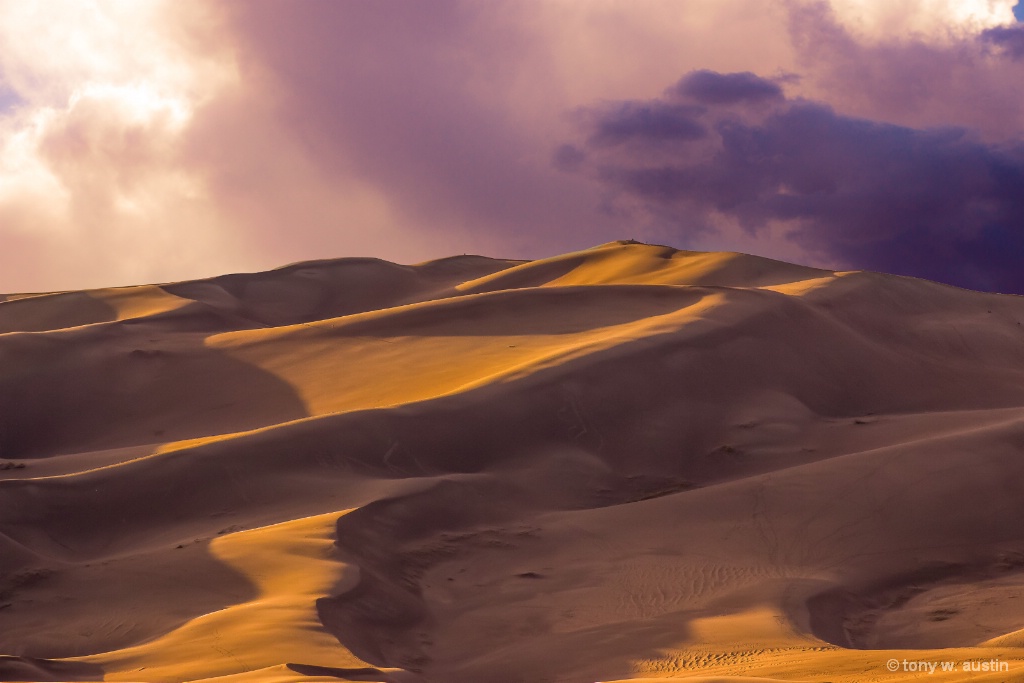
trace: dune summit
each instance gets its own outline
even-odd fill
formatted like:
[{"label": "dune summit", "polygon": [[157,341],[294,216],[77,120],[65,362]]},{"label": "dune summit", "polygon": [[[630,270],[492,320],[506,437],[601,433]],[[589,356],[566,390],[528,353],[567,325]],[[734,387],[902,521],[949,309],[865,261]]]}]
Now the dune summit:
[{"label": "dune summit", "polygon": [[167,285],[0,297],[0,680],[239,681],[380,681],[392,683],[584,683],[631,680],[792,681],[1024,680],[1024,298],[973,292],[921,280],[864,272],[830,272],[739,254],[690,252],[620,241],[549,259],[521,263],[466,255],[407,267],[373,259],[342,259]]}]

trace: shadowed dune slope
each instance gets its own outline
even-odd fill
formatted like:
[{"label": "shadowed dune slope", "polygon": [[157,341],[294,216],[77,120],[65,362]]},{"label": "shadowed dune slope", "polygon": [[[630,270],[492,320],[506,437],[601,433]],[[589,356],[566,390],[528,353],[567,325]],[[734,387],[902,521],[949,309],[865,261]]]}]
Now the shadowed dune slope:
[{"label": "shadowed dune slope", "polygon": [[[628,241],[547,259],[522,263],[466,255],[407,267],[367,258],[309,262],[273,271],[162,285],[1,297],[0,317],[0,680],[250,681],[351,680],[396,683],[588,683],[613,680],[802,681],[1017,680],[1024,672],[1024,300],[876,273],[824,271],[740,254],[686,252]],[[953,661],[953,669],[922,674],[913,664]]]}]

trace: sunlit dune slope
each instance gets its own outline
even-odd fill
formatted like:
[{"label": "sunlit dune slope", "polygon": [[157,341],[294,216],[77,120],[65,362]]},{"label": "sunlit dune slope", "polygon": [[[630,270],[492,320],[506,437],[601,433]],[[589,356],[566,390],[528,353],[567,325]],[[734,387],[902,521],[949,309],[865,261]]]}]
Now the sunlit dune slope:
[{"label": "sunlit dune slope", "polygon": [[[311,262],[271,271],[174,284],[5,297],[0,307],[0,680],[298,681],[350,680],[422,683],[580,682],[623,680],[782,681],[1024,680],[1024,300],[876,273],[824,271],[740,254],[686,252],[628,241],[523,263],[467,255],[408,267],[367,258]],[[903,662],[955,661],[955,670],[922,674]],[[981,661],[996,662],[994,671],[964,671]]]}]

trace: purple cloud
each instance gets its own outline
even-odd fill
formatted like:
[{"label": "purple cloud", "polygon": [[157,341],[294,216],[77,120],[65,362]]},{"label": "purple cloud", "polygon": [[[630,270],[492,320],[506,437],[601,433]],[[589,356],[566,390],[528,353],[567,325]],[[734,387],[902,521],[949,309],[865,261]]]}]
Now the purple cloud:
[{"label": "purple cloud", "polygon": [[[790,239],[807,251],[853,267],[908,274],[979,289],[1024,293],[1024,274],[1018,261],[1024,253],[1024,142],[987,143],[963,128],[919,129],[846,116],[821,103],[783,97],[776,84],[749,74],[718,74],[718,79],[698,71],[701,84],[720,83],[721,92],[765,93],[763,97],[721,97],[714,103],[705,96],[707,89],[672,88],[653,102],[627,103],[616,109],[615,127],[630,131],[630,142],[657,142],[663,137],[662,127],[654,124],[648,136],[644,131],[645,115],[624,122],[622,111],[646,112],[677,100],[681,93],[707,105],[697,121],[713,133],[666,158],[664,150],[639,159],[635,146],[593,144],[593,131],[580,152],[579,170],[600,179],[618,198],[638,202],[656,216],[675,218],[676,224],[705,224],[712,213],[731,217],[752,234],[770,225],[784,225]],[[769,108],[757,107],[773,92]],[[681,84],[694,83],[695,73],[681,80]],[[726,84],[743,84],[730,92]],[[592,124],[600,129],[600,117]]]},{"label": "purple cloud", "polygon": [[[532,72],[537,39],[514,18],[491,11],[487,6],[446,0],[427,6],[393,2],[343,3],[312,1],[293,5],[269,2],[231,4],[231,24],[238,39],[274,92],[289,129],[319,173],[341,186],[356,183],[375,189],[383,197],[392,221],[437,250],[430,257],[469,250],[486,253],[522,251],[518,242],[536,242],[542,234],[552,250],[565,249],[593,240],[576,235],[572,226],[611,223],[597,212],[593,188],[559,173],[549,166],[549,136],[541,126],[522,125],[521,110],[545,106],[545,89],[554,87]],[[609,121],[603,134],[611,138],[630,134]],[[532,86],[517,97],[512,93],[526,74]],[[358,229],[338,224],[320,227],[319,231]],[[672,116],[660,114],[667,135]],[[688,135],[681,119],[675,134]]]},{"label": "purple cloud", "polygon": [[610,108],[599,115],[595,121],[594,131],[590,138],[590,143],[597,146],[617,145],[630,140],[641,140],[649,142],[664,142],[676,140],[692,140],[704,137],[707,131],[698,119],[703,109],[663,102],[641,103],[625,102]]},{"label": "purple cloud", "polygon": [[1020,25],[1012,26],[1001,26],[988,29],[982,32],[981,37],[983,41],[993,44],[1005,50],[1012,58],[1017,59],[1024,58],[1024,26]]},{"label": "purple cloud", "polygon": [[722,74],[707,70],[697,70],[684,77],[669,91],[703,104],[721,105],[783,100],[783,90],[775,83],[761,78],[750,72]]}]

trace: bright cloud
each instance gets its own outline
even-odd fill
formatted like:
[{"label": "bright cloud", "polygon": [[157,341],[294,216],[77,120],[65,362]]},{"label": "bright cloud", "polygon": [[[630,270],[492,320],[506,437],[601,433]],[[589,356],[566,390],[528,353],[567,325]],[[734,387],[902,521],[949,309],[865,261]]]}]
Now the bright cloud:
[{"label": "bright cloud", "polygon": [[0,116],[0,239],[16,237],[23,257],[5,270],[20,287],[79,286],[83,283],[116,282],[161,274],[159,264],[169,264],[168,274],[187,264],[204,261],[203,249],[224,248],[224,239],[216,232],[217,208],[203,203],[202,181],[179,163],[176,151],[197,109],[231,85],[234,75],[230,64],[199,58],[177,39],[173,28],[181,19],[170,14],[170,3],[159,0],[56,1],[33,3],[0,1],[0,77],[18,101]]},{"label": "bright cloud", "polygon": [[832,0],[831,4],[838,18],[850,30],[865,37],[890,40],[896,38],[912,36],[934,39],[962,38],[966,34],[975,34],[985,29],[1014,21],[1013,10],[1016,0]]}]

